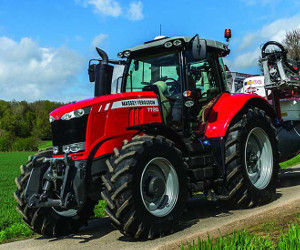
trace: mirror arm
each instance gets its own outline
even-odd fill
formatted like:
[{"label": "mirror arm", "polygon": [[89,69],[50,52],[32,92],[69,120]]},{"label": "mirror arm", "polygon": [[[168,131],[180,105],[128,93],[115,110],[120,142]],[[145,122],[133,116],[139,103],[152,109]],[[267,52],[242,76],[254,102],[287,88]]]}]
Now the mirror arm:
[{"label": "mirror arm", "polygon": [[117,65],[126,65],[127,62],[124,60],[113,60],[109,59],[109,63]]},{"label": "mirror arm", "polygon": [[188,48],[193,42],[198,35],[199,38],[199,35],[197,34],[195,35],[194,35],[190,41],[184,46],[184,49],[185,51],[187,47]]}]

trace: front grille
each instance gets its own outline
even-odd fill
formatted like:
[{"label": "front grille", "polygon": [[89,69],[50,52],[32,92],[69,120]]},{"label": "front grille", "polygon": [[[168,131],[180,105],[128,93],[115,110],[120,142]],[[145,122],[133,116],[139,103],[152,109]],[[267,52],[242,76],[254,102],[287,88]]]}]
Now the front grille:
[{"label": "front grille", "polygon": [[88,115],[86,115],[79,118],[75,118],[68,120],[61,120],[55,121],[51,123],[52,131],[53,142],[53,146],[58,146],[58,154],[63,153],[62,151],[62,147],[63,145],[67,145],[79,142],[85,142],[86,140],[86,129],[87,125]]}]

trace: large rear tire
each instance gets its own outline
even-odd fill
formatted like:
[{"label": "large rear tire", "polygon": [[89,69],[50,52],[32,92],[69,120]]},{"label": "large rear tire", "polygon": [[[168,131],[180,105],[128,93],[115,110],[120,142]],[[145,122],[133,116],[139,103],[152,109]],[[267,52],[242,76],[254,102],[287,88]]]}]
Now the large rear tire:
[{"label": "large rear tire", "polygon": [[13,194],[18,204],[16,208],[22,217],[24,222],[35,232],[39,234],[52,237],[55,236],[69,235],[69,234],[77,232],[81,226],[86,225],[89,217],[93,215],[93,211],[95,204],[92,200],[87,200],[82,209],[78,210],[71,209],[67,210],[62,210],[51,207],[34,208],[30,208],[27,202],[24,198],[24,191],[26,187],[32,168],[33,160],[35,157],[35,164],[37,164],[41,167],[47,167],[43,161],[46,156],[47,158],[52,156],[52,150],[46,150],[39,153],[32,157],[32,156],[29,157],[27,165],[21,165],[20,169],[21,171],[21,176],[15,179],[15,182],[17,186],[17,191]]},{"label": "large rear tire", "polygon": [[176,148],[173,142],[161,136],[152,136],[144,135],[142,136],[135,136],[130,142],[125,141],[123,147],[119,150],[115,149],[115,153],[113,157],[107,161],[108,171],[107,175],[102,178],[105,185],[105,189],[102,193],[102,197],[107,203],[106,211],[112,220],[113,225],[117,228],[125,235],[139,239],[144,238],[151,239],[172,232],[174,228],[178,223],[181,216],[184,210],[187,196],[187,179],[186,175],[185,164],[182,159],[181,151]]},{"label": "large rear tire", "polygon": [[261,109],[255,108],[249,110],[240,120],[230,126],[227,135],[225,145],[226,157],[225,161],[226,169],[226,184],[223,192],[223,196],[228,205],[232,208],[247,208],[264,204],[274,199],[276,192],[276,182],[279,169],[278,158],[278,144],[276,139],[275,130],[269,117]]}]

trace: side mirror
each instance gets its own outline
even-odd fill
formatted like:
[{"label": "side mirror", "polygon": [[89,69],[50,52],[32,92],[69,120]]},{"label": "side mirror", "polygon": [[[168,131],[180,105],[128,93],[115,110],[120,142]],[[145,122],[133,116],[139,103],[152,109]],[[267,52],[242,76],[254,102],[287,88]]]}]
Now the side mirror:
[{"label": "side mirror", "polygon": [[194,40],[192,46],[192,50],[193,58],[196,60],[202,60],[206,58],[207,54],[207,44],[205,39],[200,39],[198,35]]},{"label": "side mirror", "polygon": [[96,64],[93,64],[89,65],[88,71],[89,79],[90,82],[95,82],[95,76]]}]

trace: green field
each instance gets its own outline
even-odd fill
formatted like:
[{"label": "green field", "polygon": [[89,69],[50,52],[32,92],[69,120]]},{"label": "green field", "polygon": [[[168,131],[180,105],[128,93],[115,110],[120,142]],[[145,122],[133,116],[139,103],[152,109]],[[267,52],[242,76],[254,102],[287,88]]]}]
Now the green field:
[{"label": "green field", "polygon": [[[13,194],[16,189],[14,181],[15,177],[20,176],[20,171],[19,166],[27,162],[28,156],[34,154],[34,152],[10,152],[4,153],[0,152],[0,172],[1,170],[0,179],[0,243],[2,243],[13,239],[20,238],[24,238],[32,236],[33,232],[22,222],[21,216],[17,213],[15,209],[16,203],[13,197]],[[95,217],[101,217],[105,216],[104,208],[106,203],[101,200],[95,209]],[[298,156],[289,161],[280,165],[283,167],[291,166],[300,163],[300,154]],[[39,148],[45,148],[51,146],[51,142],[44,142]]]},{"label": "green field", "polygon": [[0,172],[1,170],[0,179],[0,243],[12,238],[21,237],[19,238],[31,236],[33,234],[31,230],[22,222],[21,217],[16,211],[16,203],[13,196],[14,191],[16,191],[16,186],[14,181],[15,177],[20,176],[20,165],[27,162],[28,156],[34,154],[33,152],[11,152],[7,153],[0,153]]}]

